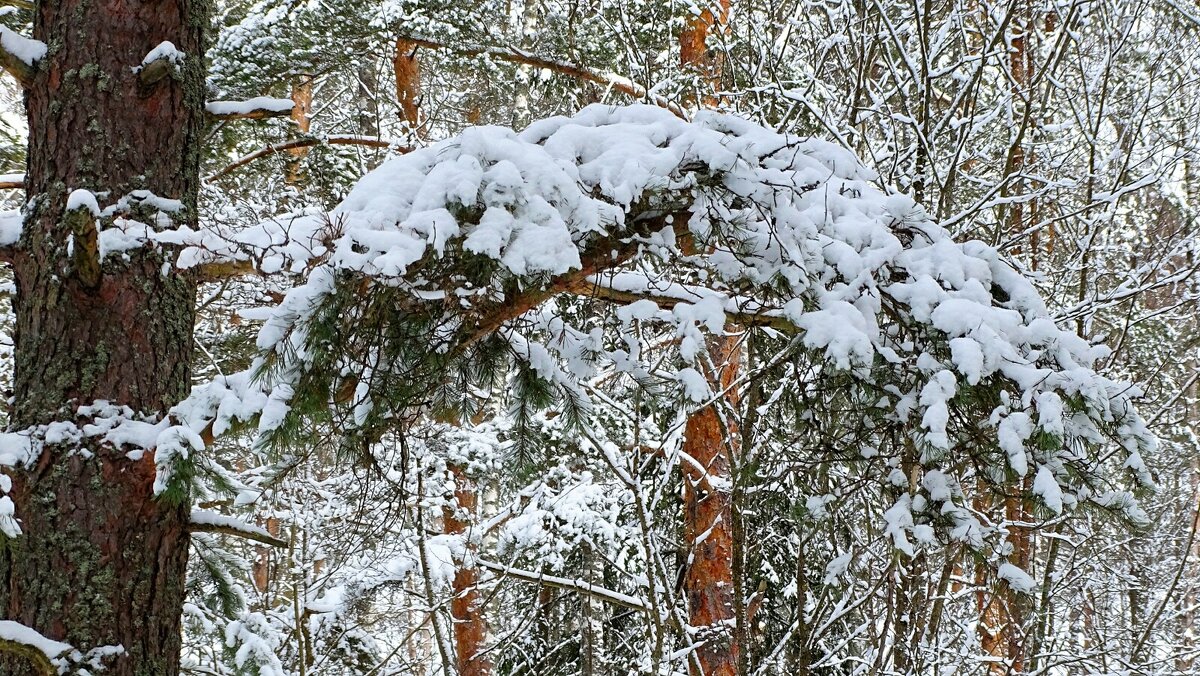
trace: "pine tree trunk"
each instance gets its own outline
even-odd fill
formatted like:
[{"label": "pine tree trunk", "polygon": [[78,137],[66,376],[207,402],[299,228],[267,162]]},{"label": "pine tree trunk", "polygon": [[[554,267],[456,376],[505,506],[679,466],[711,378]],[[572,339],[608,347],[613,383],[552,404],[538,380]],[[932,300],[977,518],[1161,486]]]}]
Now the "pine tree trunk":
[{"label": "pine tree trunk", "polygon": [[[734,550],[732,507],[731,439],[735,430],[725,430],[716,406],[709,406],[690,414],[686,424],[683,451],[691,458],[683,463],[684,479],[684,539],[689,548],[684,588],[690,614],[688,623],[699,631],[695,639],[703,643],[697,652],[699,666],[703,672],[692,676],[735,676],[741,649],[734,639],[735,601],[732,563]],[[738,339],[735,335],[712,340],[710,351],[713,363],[723,371],[710,377],[715,390],[733,382],[737,368]]]},{"label": "pine tree trunk", "polygon": [[[456,666],[459,676],[490,676],[493,670],[490,658],[486,652],[487,625],[483,598],[478,589],[479,570],[458,560],[453,585],[453,597],[451,602]],[[445,509],[443,518],[446,534],[468,534],[475,511],[477,499],[473,483],[461,467],[451,466],[456,484],[455,494],[456,509]]]},{"label": "pine tree trunk", "polygon": [[418,59],[416,45],[409,41],[401,39],[396,41],[393,62],[393,69],[395,80],[396,99],[402,118],[413,135],[420,139],[424,134],[421,121],[421,90],[420,63]]},{"label": "pine tree trunk", "polygon": [[[22,239],[12,258],[16,285],[14,429],[72,419],[78,406],[104,400],[147,414],[162,414],[189,389],[194,313],[194,282],[166,265],[163,252],[131,250],[127,260],[112,254],[98,269],[87,227],[76,231],[74,259],[67,252],[74,219],[64,214],[68,193],[77,188],[100,194],[102,206],[140,189],[184,203],[175,221],[194,225],[203,116],[205,38],[210,6],[205,0],[142,3],[117,0],[39,2],[34,13],[34,36],[50,47],[25,95],[30,135],[26,184],[30,199]],[[0,614],[84,651],[101,646],[122,646],[123,654],[107,660],[106,676],[172,676],[178,673],[181,613],[188,546],[188,501],[155,499],[153,451],[134,461],[123,450],[86,441],[46,448],[34,468],[13,470],[12,498],[24,534],[0,544]],[[165,39],[187,54],[177,74],[146,87],[132,68]],[[0,673],[15,676],[36,674],[32,664],[0,654]],[[135,209],[129,218],[153,224],[153,210]]]},{"label": "pine tree trunk", "polygon": [[[307,134],[311,127],[311,121],[310,114],[312,110],[314,81],[314,75],[306,73],[302,73],[294,76],[291,89],[291,98],[293,102],[293,106],[290,118],[296,125],[297,131],[302,135]],[[307,147],[288,149],[289,158],[287,164],[285,179],[288,184],[293,185],[300,183],[302,178],[302,164],[310,149]]]}]

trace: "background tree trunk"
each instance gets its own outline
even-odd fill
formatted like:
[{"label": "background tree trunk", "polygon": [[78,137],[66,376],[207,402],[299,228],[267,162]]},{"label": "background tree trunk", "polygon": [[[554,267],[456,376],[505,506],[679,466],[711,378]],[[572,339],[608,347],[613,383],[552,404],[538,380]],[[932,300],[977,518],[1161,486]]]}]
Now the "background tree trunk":
[{"label": "background tree trunk", "polygon": [[[189,388],[194,316],[194,282],[165,265],[163,253],[140,249],[106,259],[98,276],[85,274],[67,253],[74,218],[63,213],[71,190],[88,188],[108,205],[138,189],[183,202],[172,218],[194,227],[203,113],[205,31],[210,20],[207,0],[144,3],[119,0],[39,2],[34,15],[34,36],[50,47],[25,95],[30,136],[26,182],[30,198],[22,238],[13,260],[16,287],[14,428],[73,419],[76,407],[102,399],[147,414],[164,414]],[[124,450],[86,441],[47,448],[34,468],[14,471],[12,495],[24,534],[0,544],[0,614],[85,651],[100,646],[121,646],[124,653],[108,660],[108,676],[172,676],[178,672],[189,506],[185,495],[162,501],[152,494],[155,471],[152,452],[132,461]],[[165,39],[187,54],[176,74],[145,87],[132,69]],[[32,666],[15,657],[0,655],[0,673],[23,676],[35,673]],[[129,218],[153,224],[153,209],[134,207]]]},{"label": "background tree trunk", "polygon": [[[737,672],[741,646],[734,639],[735,610],[733,568],[732,462],[730,442],[737,430],[724,429],[718,409],[714,404],[692,413],[687,420],[683,450],[691,459],[682,463],[684,475],[684,540],[688,547],[684,588],[690,614],[689,625],[700,630],[695,639],[704,644],[696,651],[703,676],[734,676]],[[730,385],[736,377],[740,344],[736,335],[712,339],[709,350],[715,367],[721,371],[710,376],[715,392]]]}]

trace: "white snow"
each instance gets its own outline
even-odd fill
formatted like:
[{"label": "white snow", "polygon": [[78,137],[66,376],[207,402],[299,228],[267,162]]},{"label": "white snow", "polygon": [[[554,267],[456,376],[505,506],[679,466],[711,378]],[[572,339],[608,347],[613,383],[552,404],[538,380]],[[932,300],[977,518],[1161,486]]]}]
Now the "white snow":
[{"label": "white snow", "polygon": [[166,60],[173,64],[177,65],[183,61],[187,53],[177,49],[173,43],[169,41],[163,41],[146,54],[141,63],[142,67],[159,60]]},{"label": "white snow", "polygon": [[102,214],[95,194],[90,191],[83,189],[76,189],[69,194],[66,205],[66,210],[70,211],[82,208],[88,210],[93,216],[98,217]]},{"label": "white snow", "polygon": [[1007,583],[1015,592],[1026,594],[1032,594],[1037,588],[1037,584],[1029,574],[1015,565],[1006,562],[1000,565],[997,572],[999,578]]},{"label": "white snow", "polygon": [[43,42],[29,38],[19,34],[5,26],[0,26],[0,46],[5,50],[27,65],[32,67],[37,61],[44,57],[47,51],[47,46]]},{"label": "white snow", "polygon": [[1048,508],[1056,514],[1060,514],[1063,509],[1063,493],[1052,472],[1044,465],[1038,468],[1031,491],[1041,498]]},{"label": "white snow", "polygon": [[214,115],[246,115],[258,110],[274,112],[283,112],[290,111],[294,105],[292,99],[286,99],[262,96],[243,101],[221,100],[208,102],[205,107],[207,112]]},{"label": "white snow", "polygon": [[227,528],[244,533],[266,537],[273,537],[266,529],[243,521],[238,518],[206,510],[194,509],[190,515],[189,522],[195,524],[217,526]]},{"label": "white snow", "polygon": [[53,662],[65,654],[73,652],[74,648],[66,643],[47,638],[39,632],[27,626],[11,620],[0,620],[0,640],[10,641],[31,647],[46,655],[47,659]]}]

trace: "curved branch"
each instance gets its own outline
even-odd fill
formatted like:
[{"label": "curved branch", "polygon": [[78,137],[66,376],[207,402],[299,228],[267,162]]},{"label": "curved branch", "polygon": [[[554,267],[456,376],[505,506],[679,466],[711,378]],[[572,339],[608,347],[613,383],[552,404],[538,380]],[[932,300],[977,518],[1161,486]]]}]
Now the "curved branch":
[{"label": "curved branch", "polygon": [[487,56],[504,61],[546,69],[567,76],[601,85],[668,110],[682,119],[689,119],[686,111],[677,104],[661,96],[655,94],[626,77],[594,70],[585,66],[542,56],[535,55],[513,47],[497,47],[482,45],[452,45],[420,37],[403,37],[404,41],[413,46],[450,51],[457,54],[468,56]]},{"label": "curved branch", "polygon": [[277,144],[271,144],[238,159],[218,171],[207,176],[204,180],[210,182],[220,178],[254,161],[273,154],[293,149],[324,145],[357,145],[380,148],[392,148],[397,152],[403,153],[410,152],[412,148],[401,146],[397,146],[391,141],[372,137],[344,135],[321,138],[305,138]]}]

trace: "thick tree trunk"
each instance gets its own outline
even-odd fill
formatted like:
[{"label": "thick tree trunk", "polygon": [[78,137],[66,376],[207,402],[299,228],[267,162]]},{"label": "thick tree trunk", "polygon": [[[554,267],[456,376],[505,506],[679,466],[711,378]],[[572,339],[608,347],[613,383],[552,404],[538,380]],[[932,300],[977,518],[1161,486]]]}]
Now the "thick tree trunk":
[{"label": "thick tree trunk", "polygon": [[[164,253],[141,250],[110,256],[97,267],[90,218],[63,213],[71,190],[90,189],[107,205],[140,189],[182,202],[184,208],[170,215],[178,222],[194,225],[203,116],[204,54],[209,5],[205,0],[178,0],[150,3],[121,0],[63,0],[37,3],[33,36],[50,46],[26,94],[30,141],[26,182],[30,199],[21,241],[13,256],[16,323],[14,429],[74,419],[76,408],[102,399],[147,415],[162,415],[189,388],[195,284],[166,265]],[[85,651],[102,646],[121,646],[123,653],[106,660],[108,676],[171,676],[178,673],[181,611],[188,544],[188,501],[155,499],[153,452],[131,461],[126,451],[86,440],[46,448],[34,468],[13,470],[12,498],[24,534],[0,544],[0,614]],[[176,74],[145,86],[134,71],[145,55],[166,39],[187,55]],[[30,663],[0,654],[0,673],[17,676],[36,674]],[[152,209],[134,207],[129,218],[155,224]]]},{"label": "thick tree trunk", "polygon": [[[732,505],[731,440],[735,430],[725,430],[716,406],[709,406],[692,413],[686,422],[683,452],[691,458],[682,463],[684,474],[684,540],[689,548],[683,586],[689,609],[689,625],[699,631],[694,639],[702,643],[697,652],[697,665],[703,671],[692,676],[736,676],[741,647],[734,639],[735,607],[733,569],[734,542]],[[739,346],[736,335],[712,340],[710,351],[713,362],[722,372],[711,376],[714,388],[727,387],[736,376]]]}]

